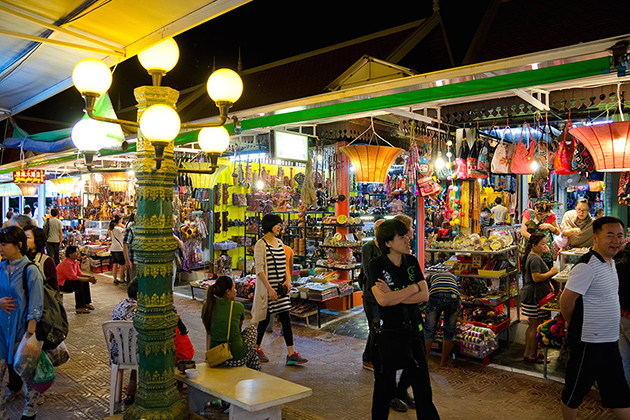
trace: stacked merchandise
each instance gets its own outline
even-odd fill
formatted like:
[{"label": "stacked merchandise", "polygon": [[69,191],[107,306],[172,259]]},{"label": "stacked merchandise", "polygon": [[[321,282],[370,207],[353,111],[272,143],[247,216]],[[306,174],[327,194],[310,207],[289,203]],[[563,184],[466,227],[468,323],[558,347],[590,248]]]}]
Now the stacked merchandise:
[{"label": "stacked merchandise", "polygon": [[317,303],[305,301],[303,301],[291,308],[290,313],[294,315],[303,317],[311,314],[317,311]]},{"label": "stacked merchandise", "polygon": [[339,296],[338,285],[335,283],[310,283],[305,285],[308,290],[308,299],[316,301],[323,301],[335,298]]},{"label": "stacked merchandise", "polygon": [[235,279],[236,287],[236,292],[237,296],[242,298],[249,299],[253,299],[256,279],[256,275],[249,275],[239,279]]},{"label": "stacked merchandise", "polygon": [[498,339],[495,333],[489,329],[470,325],[468,329],[462,333],[462,338],[460,342],[460,349],[462,354],[478,358],[484,358],[498,348]]}]

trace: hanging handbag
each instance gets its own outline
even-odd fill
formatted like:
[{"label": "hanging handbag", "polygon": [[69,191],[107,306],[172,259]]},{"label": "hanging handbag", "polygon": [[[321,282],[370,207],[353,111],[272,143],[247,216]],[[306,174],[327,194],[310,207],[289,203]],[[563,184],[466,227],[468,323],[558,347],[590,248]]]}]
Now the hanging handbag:
[{"label": "hanging handbag", "polygon": [[[525,122],[522,127],[519,141],[516,146],[516,150],[513,156],[510,168],[512,173],[517,174],[531,174],[535,172],[532,166],[537,147],[537,142],[532,136],[530,126]],[[527,127],[529,135],[529,147],[526,147],[522,139],[525,125]]]},{"label": "hanging handbag", "polygon": [[571,169],[575,171],[582,172],[595,172],[595,165],[593,159],[588,150],[583,143],[578,141],[574,151],[573,158],[571,164]]},{"label": "hanging handbag", "polygon": [[439,183],[432,177],[428,176],[422,178],[417,181],[417,186],[421,196],[425,197],[441,193],[442,189]]},{"label": "hanging handbag", "polygon": [[570,145],[567,144],[567,135],[569,128],[573,128],[570,119],[565,126],[563,138],[559,145],[555,156],[554,167],[555,172],[560,175],[569,175],[578,172],[572,169],[572,161],[574,153],[575,143],[575,139],[570,136]]},{"label": "hanging handbag", "polygon": [[505,131],[509,129],[509,127],[507,127],[502,133],[501,139],[499,143],[494,151],[491,162],[491,172],[497,174],[508,174],[510,166],[511,159],[508,153],[508,146],[504,143]]},{"label": "hanging handbag", "polygon": [[230,311],[228,321],[227,342],[221,343],[213,347],[206,352],[206,362],[209,367],[214,367],[228,360],[232,359],[232,355],[229,342],[230,334],[231,320],[232,312],[234,301],[231,301]]}]

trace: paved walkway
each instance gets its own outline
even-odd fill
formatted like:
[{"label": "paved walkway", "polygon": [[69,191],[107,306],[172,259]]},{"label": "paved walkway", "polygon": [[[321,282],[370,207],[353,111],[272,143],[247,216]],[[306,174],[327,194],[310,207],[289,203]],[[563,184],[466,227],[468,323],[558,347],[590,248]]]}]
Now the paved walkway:
[{"label": "paved walkway", "polygon": [[[366,341],[362,339],[301,326],[294,327],[295,349],[310,360],[304,366],[288,367],[284,365],[285,346],[277,324],[273,333],[267,334],[262,346],[272,361],[262,366],[265,372],[313,388],[313,396],[283,406],[283,419],[369,419],[370,415],[373,375],[361,367],[361,355]],[[71,355],[70,361],[57,369],[57,382],[44,396],[37,418],[54,420],[77,419],[103,419],[108,413],[110,371],[105,343],[100,324],[110,319],[113,307],[126,296],[125,285],[115,286],[107,275],[99,275],[99,282],[92,288],[95,311],[88,315],[75,315],[73,295],[66,295],[64,303],[68,312],[71,331],[66,342]],[[440,369],[432,362],[430,366],[435,403],[443,420],[475,419],[491,420],[560,419],[559,396],[563,386],[559,383],[472,363],[457,361],[457,367],[447,370]],[[197,352],[195,360],[201,363],[205,349],[205,333],[200,318],[202,302],[175,295],[175,306],[190,331],[190,337]],[[581,408],[581,419],[613,419],[612,414],[601,408],[598,394],[594,390]],[[9,415],[11,420],[20,418],[24,399],[20,398],[9,404]],[[404,413],[391,412],[390,419],[415,419],[415,411]],[[228,415],[215,410],[207,416],[213,419],[227,419]]]}]

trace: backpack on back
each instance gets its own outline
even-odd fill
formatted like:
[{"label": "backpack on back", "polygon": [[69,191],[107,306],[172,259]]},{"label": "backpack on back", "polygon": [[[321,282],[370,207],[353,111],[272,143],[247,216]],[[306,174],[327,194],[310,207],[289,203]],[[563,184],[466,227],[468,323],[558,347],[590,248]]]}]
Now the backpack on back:
[{"label": "backpack on back", "polygon": [[[43,310],[41,318],[36,327],[36,336],[38,340],[43,341],[43,349],[48,350],[56,348],[67,336],[69,330],[69,326],[66,312],[62,302],[60,293],[51,287],[48,283],[44,281],[43,292]],[[29,293],[27,278],[27,272],[28,266],[33,265],[37,267],[34,263],[30,262],[24,267],[22,281],[28,305]]]}]

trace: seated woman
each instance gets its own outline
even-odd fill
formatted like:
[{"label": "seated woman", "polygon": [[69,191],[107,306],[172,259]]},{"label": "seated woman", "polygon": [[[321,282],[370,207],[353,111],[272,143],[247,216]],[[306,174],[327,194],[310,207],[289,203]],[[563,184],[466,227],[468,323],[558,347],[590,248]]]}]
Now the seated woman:
[{"label": "seated woman", "polygon": [[79,254],[77,247],[73,246],[67,246],[65,253],[66,257],[57,267],[57,278],[59,286],[59,291],[75,293],[75,306],[77,314],[83,314],[88,313],[95,308],[91,304],[91,297],[89,283],[94,283],[98,282],[94,276],[85,275],[81,272],[80,265],[78,260]]},{"label": "seated woman", "polygon": [[[260,371],[261,367],[257,351],[257,330],[255,326],[250,326],[241,331],[244,315],[244,305],[239,302],[234,302],[236,295],[236,284],[229,276],[220,276],[208,289],[206,301],[202,310],[202,319],[207,332],[207,350],[224,342],[229,341],[233,358],[219,365],[223,367],[230,367],[245,366]],[[227,338],[228,323],[230,323],[230,336]],[[230,319],[230,309],[232,313]]]}]

